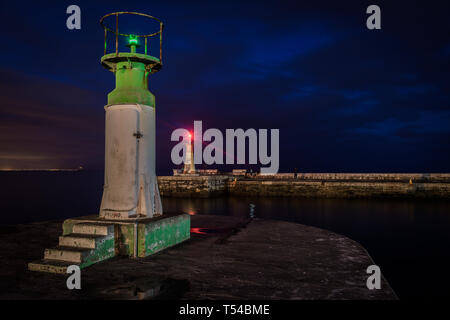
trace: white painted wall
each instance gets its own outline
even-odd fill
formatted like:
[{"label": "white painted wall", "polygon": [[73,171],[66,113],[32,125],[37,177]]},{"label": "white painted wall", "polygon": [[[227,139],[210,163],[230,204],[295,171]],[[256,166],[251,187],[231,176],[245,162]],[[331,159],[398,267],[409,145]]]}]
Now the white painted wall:
[{"label": "white painted wall", "polygon": [[[100,216],[107,218],[123,219],[138,216],[144,216],[151,217],[162,214],[162,207],[155,172],[155,109],[146,105],[132,104],[114,105],[105,107],[106,113],[105,169],[105,177],[104,188],[100,212]],[[135,135],[139,133],[143,136],[138,139]]]}]

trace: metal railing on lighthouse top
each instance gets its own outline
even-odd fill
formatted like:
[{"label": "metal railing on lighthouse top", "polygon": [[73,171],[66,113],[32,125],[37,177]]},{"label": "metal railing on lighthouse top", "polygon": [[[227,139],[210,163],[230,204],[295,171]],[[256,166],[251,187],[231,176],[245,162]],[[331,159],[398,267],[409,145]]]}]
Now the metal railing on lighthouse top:
[{"label": "metal railing on lighthouse top", "polygon": [[[115,38],[115,53],[117,57],[119,54],[119,37],[127,37],[130,43],[136,39],[136,43],[138,38],[144,38],[144,54],[148,56],[148,47],[149,39],[155,37],[159,36],[159,61],[162,66],[162,38],[164,25],[161,20],[150,15],[136,12],[128,12],[124,11],[122,12],[115,12],[107,14],[100,19],[100,23],[104,30],[104,55],[108,54],[107,53],[107,39],[108,33],[112,33]],[[159,30],[153,33],[140,35],[141,34],[132,34],[120,33],[119,22],[119,15],[136,15],[145,17],[159,22]],[[105,19],[112,16],[115,16],[115,28],[114,30],[109,27],[105,25]]]}]

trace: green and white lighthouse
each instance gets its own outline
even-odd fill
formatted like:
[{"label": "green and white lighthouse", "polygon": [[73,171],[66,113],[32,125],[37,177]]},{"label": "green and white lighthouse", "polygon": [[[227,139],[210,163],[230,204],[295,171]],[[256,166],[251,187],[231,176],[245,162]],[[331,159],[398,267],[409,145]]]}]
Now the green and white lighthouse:
[{"label": "green and white lighthouse", "polygon": [[[100,212],[101,217],[116,219],[124,219],[138,217],[154,217],[162,214],[162,207],[155,172],[155,98],[148,88],[148,76],[162,69],[162,36],[163,24],[160,20],[149,15],[134,13],[157,21],[160,27],[158,31],[151,34],[141,35],[120,33],[118,20],[120,15],[127,13],[120,12],[107,15],[102,18],[101,23],[105,31],[105,50],[101,62],[104,67],[114,73],[116,88],[108,94],[108,101],[106,106],[105,174],[104,188]],[[148,40],[159,35],[160,42],[159,58],[148,54]],[[108,33],[113,33],[116,43],[115,52],[108,54],[106,46]],[[104,19],[114,15],[117,29],[113,30],[104,25]],[[119,52],[119,42],[123,38],[126,42],[130,52]],[[138,47],[143,53],[137,53]]]},{"label": "green and white lighthouse", "polygon": [[[116,256],[145,257],[182,242],[190,238],[190,218],[189,214],[167,213],[163,214],[155,169],[155,97],[148,89],[148,76],[162,69],[162,39],[163,23],[158,19],[145,14],[133,12],[116,12],[103,16],[100,21],[104,29],[105,37],[104,53],[101,59],[101,65],[115,74],[115,89],[109,93],[105,110],[105,175],[103,193],[99,214],[70,218],[63,222],[63,234],[59,239],[59,246],[45,249],[43,259],[28,263],[28,270],[57,273],[66,273],[69,266],[75,265],[83,268]],[[159,32],[142,35],[120,33],[119,20],[120,15],[136,15],[155,20],[159,23]],[[148,53],[148,40],[159,36],[159,58]],[[107,53],[107,34],[113,34],[115,42],[115,52]],[[115,30],[106,26],[105,20],[115,18]],[[125,42],[130,52],[119,52],[119,42]]]}]

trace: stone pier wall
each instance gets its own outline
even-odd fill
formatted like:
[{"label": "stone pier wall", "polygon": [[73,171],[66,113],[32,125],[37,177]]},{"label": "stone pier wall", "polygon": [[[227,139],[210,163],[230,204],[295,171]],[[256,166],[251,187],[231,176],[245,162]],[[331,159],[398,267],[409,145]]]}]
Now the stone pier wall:
[{"label": "stone pier wall", "polygon": [[317,181],[270,181],[265,180],[261,181],[238,181],[230,190],[233,195],[246,196],[281,197],[305,197],[336,198],[450,198],[450,184],[444,183],[415,183],[411,185],[406,182],[364,182],[342,181],[325,181],[321,182]]},{"label": "stone pier wall", "polygon": [[413,174],[335,173],[298,173],[295,179],[293,173],[286,173],[269,176],[235,176],[231,175],[211,176],[167,176],[157,177],[160,190],[162,196],[185,197],[208,197],[222,195],[245,196],[278,197],[309,197],[332,198],[441,198],[450,199],[450,174]]},{"label": "stone pier wall", "polygon": [[[450,173],[298,173],[296,179],[300,180],[325,181],[334,181],[338,180],[343,181],[386,181],[397,182],[401,181],[405,182],[409,182],[410,178],[414,182],[427,182],[436,183],[440,182],[445,183],[450,183]],[[281,173],[274,175],[257,175],[251,178],[260,180],[271,179],[294,179],[295,175],[294,173]]]},{"label": "stone pier wall", "polygon": [[176,176],[158,176],[158,184],[161,196],[178,197],[208,197],[222,195],[227,192],[229,176],[219,176],[221,175],[213,176],[178,175]]}]

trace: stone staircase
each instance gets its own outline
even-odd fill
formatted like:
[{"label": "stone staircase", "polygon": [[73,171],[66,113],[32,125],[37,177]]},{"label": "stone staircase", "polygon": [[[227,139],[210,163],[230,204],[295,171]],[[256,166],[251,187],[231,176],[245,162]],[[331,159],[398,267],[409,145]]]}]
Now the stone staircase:
[{"label": "stone staircase", "polygon": [[38,261],[32,262],[28,264],[28,270],[35,271],[57,273],[66,273],[67,267],[71,265],[78,265],[81,269],[103,260],[109,259],[115,255],[115,249],[114,224],[107,224],[83,222],[74,225],[70,234],[64,235],[59,237],[59,244],[56,248],[45,249],[44,258]]}]

